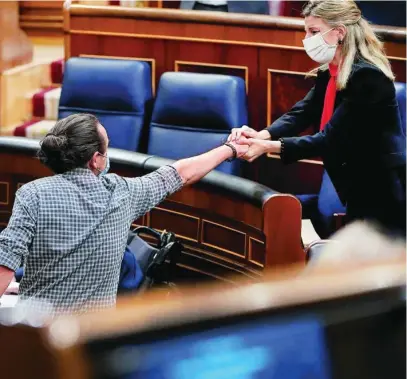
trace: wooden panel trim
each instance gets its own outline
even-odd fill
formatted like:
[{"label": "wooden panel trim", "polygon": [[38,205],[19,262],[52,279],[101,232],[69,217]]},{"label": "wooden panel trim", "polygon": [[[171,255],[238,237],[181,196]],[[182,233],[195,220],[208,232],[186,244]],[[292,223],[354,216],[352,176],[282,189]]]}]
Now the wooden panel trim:
[{"label": "wooden panel trim", "polygon": [[[323,162],[318,160],[304,159],[302,160],[297,161],[300,162],[307,163],[311,164],[314,164],[323,165]],[[281,160],[281,156],[276,154],[267,154],[267,157],[271,159],[276,159]]]},{"label": "wooden panel trim", "polygon": [[253,277],[262,277],[262,270],[258,270],[254,268],[247,264],[247,260],[242,259],[242,256],[239,256],[241,260],[234,260],[232,256],[222,255],[212,249],[204,250],[202,246],[197,247],[188,245],[186,243],[183,250],[182,254],[196,257],[209,263],[214,264],[225,269],[232,270],[238,273]]},{"label": "wooden panel trim", "polygon": [[[64,18],[65,49],[66,56],[70,58],[70,36],[73,35],[107,36],[128,38],[149,39],[154,39],[172,41],[181,41],[203,43],[234,45],[253,47],[299,51],[306,51],[303,47],[256,42],[228,40],[188,37],[162,35],[154,35],[134,33],[114,32],[80,30],[73,29],[69,31],[69,18]],[[407,58],[392,56],[388,56],[389,60],[406,62]],[[39,23],[35,23],[35,25],[39,25]],[[277,72],[280,70],[274,70]],[[308,73],[304,73],[305,76]]]},{"label": "wooden panel trim", "polygon": [[407,58],[403,57],[389,56],[386,57],[390,60],[397,61],[407,62]]},{"label": "wooden panel trim", "polygon": [[150,212],[146,213],[143,217],[144,226],[145,225],[151,227],[151,213]]},{"label": "wooden panel trim", "polygon": [[[20,6],[24,9],[50,9],[57,10],[62,9],[64,1],[52,1],[46,0],[44,1],[20,1]],[[73,0],[73,2],[79,1],[77,0]]]},{"label": "wooden panel trim", "polygon": [[114,32],[96,31],[80,30],[72,29],[65,32],[71,35],[107,36],[129,38],[149,39],[153,39],[175,41],[197,42],[202,43],[224,44],[233,45],[245,46],[258,47],[279,49],[288,50],[304,51],[306,50],[302,47],[283,45],[255,42],[240,41],[230,40],[210,39],[206,38],[184,37],[163,35],[158,35],[142,34],[134,33]]},{"label": "wooden panel trim", "polygon": [[[273,267],[284,264],[305,264],[305,255],[304,251],[301,247],[301,232],[302,222],[301,224],[302,208],[300,202],[294,195],[272,195],[263,206],[263,217],[264,233],[266,237],[266,247],[265,268]],[[283,241],[279,237],[283,233],[290,236]],[[281,230],[282,226],[286,229]]]},{"label": "wooden panel trim", "polygon": [[152,58],[133,57],[123,56],[116,56],[100,55],[96,55],[80,54],[79,57],[90,58],[98,58],[102,59],[104,58],[108,59],[127,60],[132,60],[148,62],[151,64],[151,68],[152,74],[151,72],[152,90],[153,95],[155,98],[156,90],[156,60]]},{"label": "wooden panel trim", "polygon": [[48,35],[58,35],[62,34],[63,24],[63,13],[62,9],[63,1],[35,1],[31,2],[27,1],[21,1],[19,4],[19,21],[20,27],[27,31],[29,34],[32,30],[35,33],[42,32]]},{"label": "wooden panel trim", "polygon": [[25,21],[21,21],[19,26],[23,29],[49,29],[58,30],[60,33],[62,26],[62,22],[49,22]]},{"label": "wooden panel trim", "polygon": [[[212,248],[232,255],[244,259],[246,256],[247,250],[246,252],[247,240],[247,234],[239,230],[214,222],[210,220],[204,219],[202,219],[202,221],[200,225],[200,230],[199,241],[203,246],[207,246]],[[238,234],[244,235],[245,242],[244,244],[244,248],[245,250],[244,255],[236,253],[236,252],[214,245],[207,243],[204,242],[203,236],[204,230],[204,226],[205,224],[209,224],[217,226],[234,232]]]},{"label": "wooden panel trim", "polygon": [[61,16],[57,15],[25,15],[23,14],[19,16],[20,24],[21,26],[21,22],[30,21],[34,21],[57,22],[61,22],[60,27],[62,27],[63,18],[62,14]]},{"label": "wooden panel trim", "polygon": [[[88,17],[89,16],[131,18],[144,19],[180,21],[201,23],[225,25],[235,25],[251,27],[255,26],[263,28],[304,31],[304,22],[302,18],[286,17],[279,17],[267,15],[244,14],[232,13],[224,14],[220,12],[204,12],[189,10],[164,9],[146,8],[130,8],[102,6],[71,5],[70,10],[71,15]],[[400,27],[392,27],[388,26],[374,25],[373,30],[386,40],[405,42],[407,35],[407,29]]]},{"label": "wooden panel trim", "polygon": [[318,76],[315,74],[311,74],[308,72],[289,71],[285,70],[269,69],[267,71],[267,125],[271,125],[272,103],[271,105],[272,78],[272,74],[284,74],[300,76],[310,76],[314,77]]},{"label": "wooden panel trim", "polygon": [[186,61],[176,60],[174,63],[174,69],[177,73],[179,71],[179,67],[183,65],[197,66],[202,67],[213,67],[230,68],[234,69],[243,70],[245,74],[244,75],[245,79],[246,94],[248,94],[249,84],[249,68],[246,66],[232,65],[220,64],[206,63],[194,61]]},{"label": "wooden panel trim", "polygon": [[6,201],[0,201],[0,205],[5,205],[5,206],[9,205],[10,201],[10,186],[9,182],[0,181],[0,185],[6,185]]},{"label": "wooden panel trim", "polygon": [[[189,241],[195,242],[199,242],[200,231],[201,223],[201,219],[198,217],[190,215],[186,213],[180,212],[165,208],[156,206],[153,210],[157,210],[185,217],[186,218],[196,220],[198,225],[196,233],[196,238],[191,238],[184,235],[180,234],[177,233],[177,236]],[[151,210],[149,213],[148,211],[149,219],[149,224],[151,227]],[[161,232],[163,232],[163,230],[155,228],[157,230]]]},{"label": "wooden panel trim", "polygon": [[64,5],[63,10],[63,24],[64,44],[64,56],[65,62],[71,55],[71,35],[69,34],[70,26],[70,7],[65,7]]},{"label": "wooden panel trim", "polygon": [[78,5],[71,5],[70,10],[71,15],[82,17],[106,17],[131,18],[169,21],[184,21],[189,22],[192,20],[197,23],[246,26],[254,26],[266,28],[274,28],[304,31],[304,23],[302,18],[284,17],[285,18],[267,15],[245,14],[233,13],[225,14],[218,12],[215,13],[190,10],[166,9],[142,8],[131,8],[104,6],[98,6]]},{"label": "wooden panel trim", "polygon": [[176,263],[176,266],[191,271],[210,277],[214,279],[220,280],[220,281],[232,284],[234,283],[233,280],[229,279],[226,277],[222,277],[212,273],[205,271],[180,263]]},{"label": "wooden panel trim", "polygon": [[64,60],[67,61],[71,56],[71,38],[70,34],[65,34],[64,37]]},{"label": "wooden panel trim", "polygon": [[148,7],[157,8],[163,8],[163,0],[149,0],[148,3]]},{"label": "wooden panel trim", "polygon": [[248,251],[248,261],[253,264],[261,268],[264,268],[264,265],[252,259],[252,246],[251,241],[254,241],[263,245],[265,249],[265,243],[262,241],[253,237],[249,236]]}]

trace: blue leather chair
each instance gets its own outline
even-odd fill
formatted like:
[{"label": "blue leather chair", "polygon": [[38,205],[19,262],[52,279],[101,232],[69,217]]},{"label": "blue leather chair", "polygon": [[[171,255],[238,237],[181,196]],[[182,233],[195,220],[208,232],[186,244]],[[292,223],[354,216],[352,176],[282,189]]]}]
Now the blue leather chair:
[{"label": "blue leather chair", "polygon": [[300,201],[302,206],[303,212],[302,218],[311,220],[316,231],[321,238],[326,239],[336,230],[334,215],[337,214],[342,214],[346,213],[346,207],[341,202],[329,176],[325,170],[324,171],[319,194],[303,195],[297,195],[297,197]]},{"label": "blue leather chair", "polygon": [[398,82],[395,83],[396,95],[400,112],[400,114],[404,135],[406,135],[406,94],[407,90],[406,87],[406,83]]},{"label": "blue leather chair", "polygon": [[[170,159],[179,159],[196,155],[203,153],[222,144],[229,134],[232,128],[241,126],[248,123],[245,83],[241,78],[223,75],[179,72],[167,72],[161,77],[152,116],[149,133],[149,139],[147,153]],[[225,173],[236,175],[242,175],[242,162],[237,160],[230,163],[225,161],[217,169]]]},{"label": "blue leather chair", "polygon": [[59,107],[59,118],[63,118],[73,113],[90,113],[95,115],[106,129],[110,140],[110,147],[134,151],[138,150],[143,128],[145,121],[145,111],[146,103],[152,100],[152,93],[151,70],[148,63],[134,60],[87,58],[71,58],[66,63]]}]

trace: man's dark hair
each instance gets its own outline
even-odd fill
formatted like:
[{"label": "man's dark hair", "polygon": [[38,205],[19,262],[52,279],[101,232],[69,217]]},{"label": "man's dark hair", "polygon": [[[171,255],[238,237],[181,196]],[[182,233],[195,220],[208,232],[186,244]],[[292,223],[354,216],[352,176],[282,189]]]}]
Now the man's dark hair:
[{"label": "man's dark hair", "polygon": [[58,121],[55,125],[43,139],[40,144],[40,148],[38,155],[41,162],[57,174],[62,173],[78,168],[85,168],[95,152],[105,153],[105,149],[102,137],[99,132],[97,127],[99,123],[98,119],[94,116],[90,114],[74,114]]}]

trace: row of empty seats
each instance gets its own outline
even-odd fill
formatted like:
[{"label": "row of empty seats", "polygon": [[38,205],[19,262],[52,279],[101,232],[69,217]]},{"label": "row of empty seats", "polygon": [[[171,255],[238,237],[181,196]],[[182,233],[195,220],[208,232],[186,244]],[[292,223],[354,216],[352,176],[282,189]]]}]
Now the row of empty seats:
[{"label": "row of empty seats", "polygon": [[[153,82],[150,64],[143,61],[119,59],[79,58],[72,58],[67,60],[58,112],[58,119],[79,112],[89,112],[97,115],[108,132],[112,147],[133,151],[145,152],[167,158],[177,159],[201,153],[221,144],[232,128],[248,123],[248,116],[245,84],[242,78],[227,75],[174,72],[166,72],[160,79],[157,97],[153,96]],[[396,90],[404,128],[406,123],[406,83],[396,83]],[[224,165],[219,170],[239,175],[239,168],[232,165]]]},{"label": "row of empty seats", "polygon": [[[238,77],[224,75],[175,72],[165,73],[160,79],[157,97],[153,98],[153,86],[151,68],[147,62],[133,60],[86,58],[71,58],[66,63],[58,112],[59,119],[78,112],[88,112],[97,116],[108,132],[111,147],[132,151],[143,152],[167,158],[178,159],[199,154],[218,146],[226,139],[232,128],[248,123],[247,100],[244,80]],[[224,163],[217,168],[228,174],[241,175],[242,163],[237,161],[230,163]]]}]

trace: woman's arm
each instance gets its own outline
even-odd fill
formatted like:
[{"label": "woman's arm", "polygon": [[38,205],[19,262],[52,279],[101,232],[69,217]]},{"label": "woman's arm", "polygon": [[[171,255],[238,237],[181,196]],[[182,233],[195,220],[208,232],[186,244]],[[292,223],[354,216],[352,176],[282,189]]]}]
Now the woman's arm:
[{"label": "woman's arm", "polygon": [[[252,161],[264,153],[279,153],[284,163],[289,163],[304,159],[328,155],[337,159],[342,159],[343,155],[348,152],[349,140],[358,134],[373,133],[378,132],[370,129],[374,122],[376,122],[382,109],[383,100],[394,98],[394,83],[379,70],[370,66],[366,66],[357,70],[352,76],[348,85],[346,98],[336,110],[322,132],[311,135],[296,137],[280,137],[278,141],[266,141],[249,139],[250,148],[244,159]],[[367,126],[369,130],[363,130]]]},{"label": "woman's arm", "polygon": [[367,127],[370,128],[376,123],[382,109],[381,104],[394,96],[394,83],[384,75],[380,70],[370,66],[365,66],[357,70],[350,79],[346,91],[346,96],[343,101],[337,108],[330,120],[326,125],[323,131],[309,136],[282,138],[282,151],[281,155],[282,159],[285,163],[289,163],[302,159],[328,155],[332,157],[336,155],[338,159],[346,153],[349,145],[349,141],[357,135],[365,135],[365,133],[377,133],[377,130],[363,130]]},{"label": "woman's arm", "polygon": [[315,91],[315,86],[306,96],[306,97],[295,105],[292,109],[277,120],[268,128],[258,132],[246,126],[233,130],[227,141],[235,141],[240,144],[247,144],[250,146],[249,150],[242,158],[251,162],[266,153],[280,154],[281,146],[280,138],[284,136],[288,137],[293,135],[297,135],[311,124],[312,120],[312,116],[315,111],[314,107]]},{"label": "woman's arm", "polygon": [[278,140],[278,138],[295,136],[301,133],[316,121],[315,118],[317,105],[315,101],[315,87],[313,87],[303,99],[295,104],[290,110],[271,124],[265,131],[270,135],[272,140]]},{"label": "woman's arm", "polygon": [[264,140],[277,140],[282,137],[288,137],[298,135],[316,121],[317,107],[318,109],[315,99],[315,85],[302,100],[297,103],[286,113],[274,122],[267,128],[260,131],[257,131],[245,125],[239,128],[233,128],[229,137],[228,136],[228,141],[237,141],[242,136],[248,138],[252,138]]}]

